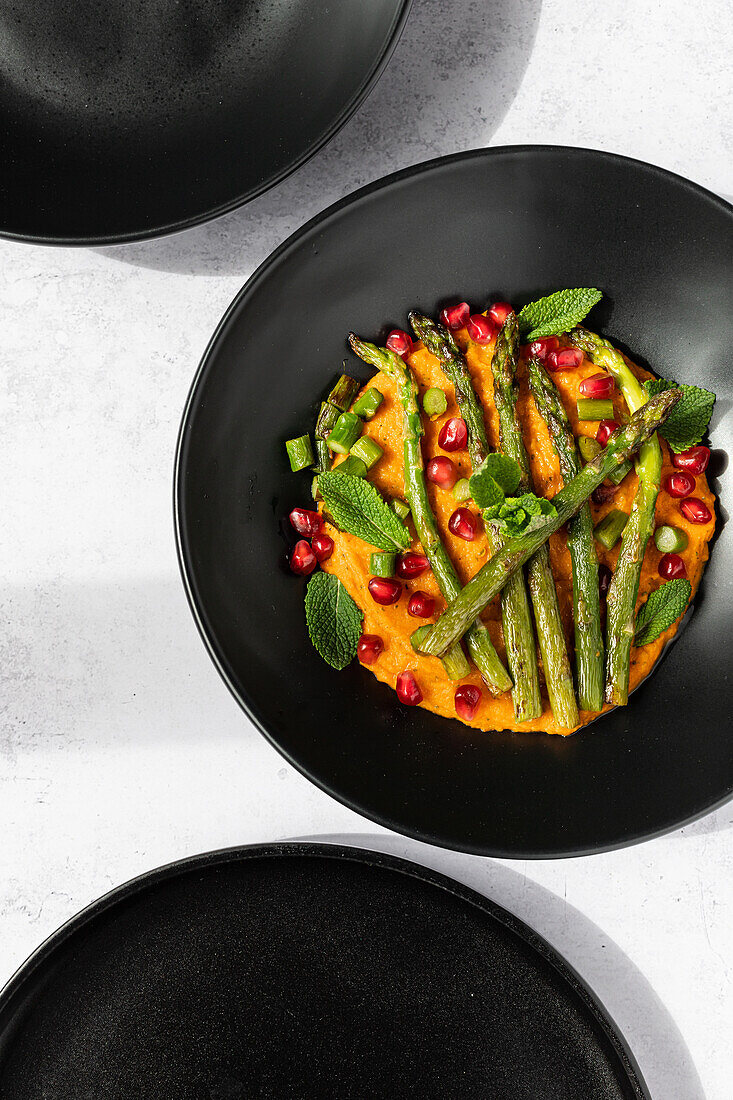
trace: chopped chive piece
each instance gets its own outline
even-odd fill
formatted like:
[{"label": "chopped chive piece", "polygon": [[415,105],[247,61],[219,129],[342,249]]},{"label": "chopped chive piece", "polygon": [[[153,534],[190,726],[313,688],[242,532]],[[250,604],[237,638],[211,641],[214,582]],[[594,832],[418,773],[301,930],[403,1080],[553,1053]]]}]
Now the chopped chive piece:
[{"label": "chopped chive piece", "polygon": [[366,476],[367,470],[366,464],[358,457],[354,455],[348,455],[344,461],[340,463],[334,468],[334,472],[341,473],[362,478]]},{"label": "chopped chive piece", "polygon": [[377,389],[372,387],[365,391],[356,401],[353,406],[352,411],[365,420],[369,420],[374,416],[384,400],[383,394]]},{"label": "chopped chive piece", "polygon": [[[462,679],[470,674],[470,665],[459,642],[454,644],[440,660],[449,679],[454,680]],[[432,625],[423,625],[415,630],[410,637],[411,644],[415,652],[420,652],[420,645],[432,628]]]},{"label": "chopped chive piece", "polygon": [[654,539],[657,550],[661,553],[679,553],[685,550],[688,544],[688,536],[683,530],[673,526],[667,525],[662,525],[657,528],[655,532]]},{"label": "chopped chive piece", "polygon": [[453,488],[452,493],[455,499],[460,502],[470,499],[471,495],[469,480],[465,478],[460,478],[455,484]]},{"label": "chopped chive piece", "polygon": [[322,498],[318,489],[318,474],[312,479],[311,489],[311,493],[313,501],[318,501],[322,499]]},{"label": "chopped chive piece", "polygon": [[612,509],[607,514],[594,528],[594,537],[606,549],[610,551],[615,546],[623,531],[629,518],[628,514],[617,509]]},{"label": "chopped chive piece", "polygon": [[390,577],[394,576],[396,557],[396,553],[388,552],[376,552],[370,554],[370,571],[373,576],[382,577]]},{"label": "chopped chive piece", "polygon": [[315,460],[309,435],[302,436],[286,441],[286,448],[292,472],[297,472],[305,468],[314,464]]},{"label": "chopped chive piece", "polygon": [[580,420],[593,421],[598,421],[606,419],[614,419],[614,413],[613,402],[611,399],[589,398],[580,398],[577,402],[577,414]]},{"label": "chopped chive piece", "polygon": [[358,416],[351,412],[345,412],[340,414],[335,426],[326,441],[331,450],[340,454],[347,454],[361,434],[362,422]]},{"label": "chopped chive piece", "polygon": [[329,394],[327,401],[342,411],[346,411],[353,401],[361,387],[358,381],[345,374],[342,374]]},{"label": "chopped chive piece", "polygon": [[580,435],[577,441],[578,449],[583,459],[586,463],[592,461],[600,452],[602,448],[599,442],[595,439],[585,435]]},{"label": "chopped chive piece", "polygon": [[400,519],[404,521],[410,514],[411,510],[409,505],[404,501],[398,498],[393,498],[390,503],[390,506]]},{"label": "chopped chive piece", "polygon": [[316,462],[314,468],[317,472],[329,471],[331,467],[331,452],[324,440],[317,437],[315,442]]},{"label": "chopped chive piece", "polygon": [[362,436],[351,448],[350,454],[362,459],[369,471],[382,457],[383,449],[375,440],[368,436]]},{"label": "chopped chive piece", "polygon": [[435,387],[431,387],[425,393],[422,400],[423,408],[426,414],[431,417],[438,416],[446,412],[448,401],[445,393],[441,388]]},{"label": "chopped chive piece", "polygon": [[340,410],[328,401],[324,401],[321,405],[316,424],[315,433],[317,438],[325,441],[333,430],[340,415]]},{"label": "chopped chive piece", "polygon": [[627,460],[614,469],[608,476],[608,480],[612,482],[615,486],[620,485],[623,480],[632,469],[632,462]]}]

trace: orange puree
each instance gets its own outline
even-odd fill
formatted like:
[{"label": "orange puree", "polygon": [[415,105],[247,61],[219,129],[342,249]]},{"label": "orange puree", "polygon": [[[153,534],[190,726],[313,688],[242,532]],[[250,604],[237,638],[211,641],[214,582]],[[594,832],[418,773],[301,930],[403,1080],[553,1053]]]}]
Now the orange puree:
[{"label": "orange puree", "polygon": [[[364,613],[364,632],[381,636],[385,649],[370,671],[393,689],[399,672],[412,669],[423,694],[423,708],[455,719],[454,694],[458,683],[449,680],[439,660],[414,653],[409,635],[426,621],[407,615],[408,595],[419,589],[436,597],[435,619],[446,606],[431,571],[404,583],[405,593],[395,606],[376,605],[368,592],[370,548],[356,537],[328,526],[336,548],[322,568],[338,576]],[[383,393],[385,399],[375,417],[365,425],[365,432],[379,443],[385,452],[368,477],[385,496],[404,498],[402,434],[402,409],[393,382],[381,372],[370,382]],[[551,498],[562,486],[560,468],[546,426],[537,411],[528,388],[524,363],[520,361],[517,372],[519,387],[518,408],[536,492]],[[482,688],[482,699],[471,725],[482,730],[538,730],[557,735],[571,732],[556,725],[543,688],[544,711],[538,719],[519,724],[515,722],[511,691],[498,698],[491,697],[476,670],[463,681]],[[447,521],[457,505],[452,493],[429,483],[428,491],[441,534],[463,584],[487,561],[487,544],[483,529],[472,543],[449,534]],[[703,525],[690,524],[681,513],[678,502],[661,489],[656,506],[656,524],[671,524],[686,531],[690,542],[682,555],[694,593],[699,583],[716,521]],[[451,386],[434,357],[417,342],[408,360],[418,379],[421,396],[430,386],[442,387],[449,399],[446,413],[432,422],[424,417],[423,453],[426,461],[440,452],[436,443],[441,426],[450,417],[460,415]],[[474,384],[485,409],[490,444],[498,448],[498,419],[493,401],[492,359],[493,345],[469,344],[463,332],[456,334],[466,353]],[[550,553],[571,659],[573,654],[572,577],[570,560],[564,528],[550,538]],[[581,380],[599,371],[586,358],[578,368],[553,374],[576,434],[595,435],[597,424],[577,420],[576,405]],[[630,688],[634,688],[647,676],[676,627],[672,627],[655,642],[632,650]],[[637,486],[637,475],[632,472],[615,492],[613,500],[602,506],[591,505],[595,524],[611,507],[630,512]],[[648,543],[640,583],[639,602],[662,583],[657,569],[660,556],[651,538]],[[495,645],[503,659],[505,654],[498,598],[483,612]],[[713,513],[714,498],[703,475],[697,478],[694,495],[702,499]],[[469,454],[462,450],[451,455],[461,477],[471,474]],[[599,560],[614,568],[621,542],[609,553],[596,543]],[[673,470],[667,446],[662,439],[663,479]],[[581,712],[581,726],[595,718],[595,712]],[[625,404],[619,395],[614,399],[618,412],[626,414]],[[651,375],[629,363],[640,379]],[[421,550],[415,540],[411,549]]]}]

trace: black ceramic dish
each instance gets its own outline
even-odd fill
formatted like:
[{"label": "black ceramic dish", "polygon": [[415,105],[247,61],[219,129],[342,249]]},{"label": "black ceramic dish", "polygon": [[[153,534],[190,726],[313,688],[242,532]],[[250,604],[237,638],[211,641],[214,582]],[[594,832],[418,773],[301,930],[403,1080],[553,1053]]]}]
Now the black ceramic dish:
[{"label": "black ceramic dish", "polygon": [[349,329],[376,339],[416,307],[433,314],[447,297],[482,304],[494,297],[519,304],[562,286],[597,285],[607,296],[590,320],[659,374],[709,387],[719,395],[711,434],[714,447],[732,452],[733,214],[729,206],[689,182],[639,162],[588,150],[524,147],[477,152],[436,161],[390,177],[325,212],[284,244],[255,274],[232,305],[207,350],[185,412],[177,461],[176,520],[182,569],[196,620],[218,668],[247,713],[283,754],[317,784],[359,812],[395,830],[447,847],[500,856],[545,857],[605,850],[660,833],[700,815],[728,797],[733,789],[733,683],[729,643],[733,546],[723,521],[733,493],[730,468],[711,484],[722,499],[717,539],[690,622],[628,707],[613,712],[569,739],[530,734],[483,734],[401,703],[357,663],[337,674],[321,661],[306,638],[302,582],[286,571],[281,521],[292,507],[308,501],[309,478],[290,473],[282,441],[308,429],[320,397],[340,368]]},{"label": "black ceramic dish", "polygon": [[331,138],[363,100],[389,58],[407,16],[409,0],[195,0],[75,0],[36,0],[0,6],[1,72],[0,111],[3,169],[0,179],[0,235],[46,243],[89,244],[149,237],[187,227],[232,209],[284,178]]},{"label": "black ceramic dish", "polygon": [[171,865],[120,887],[69,922],[33,955],[0,995],[0,1095],[22,1100],[47,1096],[57,1100],[129,1100],[152,1097],[192,1100],[257,1097],[491,1097],[495,1100],[640,1100],[648,1095],[622,1039],[587,987],[546,942],[499,906],[446,878],[410,863],[370,852],[331,846],[279,845],[214,853]]}]

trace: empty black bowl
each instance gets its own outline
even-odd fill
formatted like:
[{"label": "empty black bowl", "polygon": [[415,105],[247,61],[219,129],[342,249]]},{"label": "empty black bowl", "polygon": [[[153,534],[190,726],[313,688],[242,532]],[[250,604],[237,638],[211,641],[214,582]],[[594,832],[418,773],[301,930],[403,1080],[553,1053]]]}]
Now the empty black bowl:
[{"label": "empty black bowl", "polygon": [[711,435],[713,447],[732,450],[733,214],[728,205],[698,187],[657,168],[608,154],[576,149],[521,147],[476,152],[434,161],[383,180],[326,211],[287,241],[255,274],[233,303],[209,346],[193,387],[182,425],[176,475],[177,531],[182,568],[192,607],[206,643],[227,684],[255,723],[289,760],[330,794],[383,825],[433,843],[485,854],[544,857],[604,850],[659,833],[700,815],[733,791],[733,687],[730,632],[733,547],[724,519],[731,495],[731,475],[718,460],[711,483],[721,498],[717,539],[692,616],[656,671],[624,707],[568,739],[531,734],[485,734],[399,703],[395,694],[355,662],[341,674],[324,664],[308,642],[303,613],[303,583],[285,569],[281,518],[309,497],[309,478],[289,473],[283,442],[311,426],[318,402],[348,352],[344,337],[350,329],[377,339],[415,307],[433,314],[445,300],[463,298],[481,307],[492,296],[519,304],[560,287],[598,285],[606,295],[591,321],[661,375],[706,386],[719,394]]},{"label": "empty black bowl", "polygon": [[0,39],[4,46],[0,66],[0,127],[4,166],[0,179],[0,235],[48,243],[85,244],[137,239],[187,227],[236,207],[288,175],[333,135],[361,102],[385,65],[406,18],[410,0],[182,0],[20,0],[0,3]]}]

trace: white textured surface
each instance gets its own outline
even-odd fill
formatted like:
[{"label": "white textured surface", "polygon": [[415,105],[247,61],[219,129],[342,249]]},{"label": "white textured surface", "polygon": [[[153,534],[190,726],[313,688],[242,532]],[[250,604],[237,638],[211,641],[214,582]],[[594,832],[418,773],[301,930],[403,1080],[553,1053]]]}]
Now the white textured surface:
[{"label": "white textured surface", "polygon": [[340,836],[422,860],[485,891],[542,932],[590,982],[625,1031],[656,1100],[728,1100],[733,1093],[730,1030],[733,1019],[733,807],[729,806],[679,833],[628,850],[587,859],[529,863],[488,861],[433,850],[379,831],[308,784],[250,727],[222,685],[199,640],[179,582],[170,520],[172,460],[179,419],[193,371],[215,323],[244,279],[287,234],[332,200],[389,171],[439,154],[492,143],[560,143],[600,147],[653,161],[727,195],[733,194],[730,75],[733,15],[726,0],[544,0],[416,0],[405,34],[383,79],[359,113],[324,152],[279,188],[224,220],[167,240],[115,249],[70,252],[1,243],[0,603],[3,626],[0,764],[0,982],[61,922],[111,886],[163,862],[208,848],[298,836]]}]

